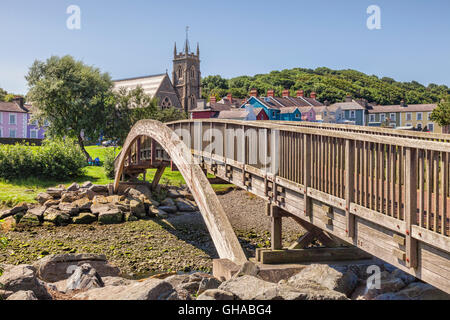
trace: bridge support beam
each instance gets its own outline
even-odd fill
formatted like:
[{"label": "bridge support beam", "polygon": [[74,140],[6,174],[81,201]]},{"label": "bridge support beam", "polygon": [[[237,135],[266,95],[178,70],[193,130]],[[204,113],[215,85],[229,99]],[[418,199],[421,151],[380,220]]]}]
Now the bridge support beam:
[{"label": "bridge support beam", "polygon": [[156,190],[157,187],[162,176],[163,175],[166,168],[165,166],[160,166],[158,167],[152,182],[151,187],[152,190]]},{"label": "bridge support beam", "polygon": [[271,246],[272,250],[281,250],[282,248],[282,216],[278,207],[272,205],[270,206],[271,216]]}]

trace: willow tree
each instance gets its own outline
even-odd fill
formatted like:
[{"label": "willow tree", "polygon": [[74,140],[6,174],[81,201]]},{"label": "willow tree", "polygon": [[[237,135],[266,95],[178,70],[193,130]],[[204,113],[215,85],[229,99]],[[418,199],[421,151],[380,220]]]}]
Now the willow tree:
[{"label": "willow tree", "polygon": [[31,67],[26,79],[30,88],[27,98],[36,110],[34,117],[41,126],[45,120],[49,122],[47,134],[56,137],[71,137],[76,138],[86,157],[90,157],[84,146],[83,134],[90,139],[97,140],[104,129],[107,105],[113,103],[112,82],[108,73],[103,73],[98,69],[87,65],[80,61],[76,61],[72,56],[59,57],[53,56],[44,62],[36,60]]}]

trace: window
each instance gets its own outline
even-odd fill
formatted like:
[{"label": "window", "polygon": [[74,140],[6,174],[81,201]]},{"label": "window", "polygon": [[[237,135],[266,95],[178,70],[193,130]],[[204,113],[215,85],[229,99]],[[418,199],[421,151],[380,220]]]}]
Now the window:
[{"label": "window", "polygon": [[9,117],[9,124],[11,125],[15,125],[16,123],[16,115],[14,114],[10,114]]},{"label": "window", "polygon": [[171,98],[165,97],[162,102],[161,106],[163,109],[170,108],[172,105],[172,103],[170,99]]},{"label": "window", "polygon": [[300,118],[300,114],[298,112],[296,115],[295,113],[295,118],[299,119]]},{"label": "window", "polygon": [[178,69],[178,77],[179,79],[183,78],[183,71],[181,65]]},{"label": "window", "polygon": [[434,130],[434,124],[432,123],[430,123],[427,125],[430,132],[433,132]]},{"label": "window", "polygon": [[352,119],[356,118],[356,111],[352,110],[350,112],[350,118]]},{"label": "window", "polygon": [[411,123],[407,123],[406,126],[408,127],[412,127],[412,124]]},{"label": "window", "polygon": [[419,123],[418,122],[417,127],[418,130],[422,130],[422,125],[423,124]]},{"label": "window", "polygon": [[422,121],[423,119],[423,113],[422,112],[418,112],[417,114],[416,112],[416,120],[418,121]]},{"label": "window", "polygon": [[390,120],[392,121],[396,121],[396,114],[394,113],[390,113]]},{"label": "window", "polygon": [[406,113],[406,121],[412,121],[412,113]]},{"label": "window", "polygon": [[275,111],[272,111],[272,116],[275,117]]},{"label": "window", "polygon": [[327,116],[327,112],[325,110],[324,115],[325,116]]},{"label": "window", "polygon": [[38,135],[37,130],[30,130],[30,138],[35,139],[39,138],[38,137]]},{"label": "window", "polygon": [[380,114],[380,122],[385,122],[386,119],[386,115],[384,114]]},{"label": "window", "polygon": [[14,129],[10,129],[9,132],[9,137],[12,138],[16,138],[16,130]]},{"label": "window", "polygon": [[36,126],[38,126],[38,122],[39,121],[35,120],[31,122],[31,125]]},{"label": "window", "polygon": [[369,122],[376,122],[376,115],[375,114],[371,114],[370,116],[369,114]]},{"label": "window", "polygon": [[190,77],[191,79],[195,79],[195,76],[196,70],[194,66],[192,66],[190,72]]}]

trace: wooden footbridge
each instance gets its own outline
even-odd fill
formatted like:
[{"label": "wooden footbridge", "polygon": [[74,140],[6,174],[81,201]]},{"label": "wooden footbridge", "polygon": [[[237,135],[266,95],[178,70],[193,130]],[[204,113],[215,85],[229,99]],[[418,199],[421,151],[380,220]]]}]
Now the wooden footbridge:
[{"label": "wooden footbridge", "polygon": [[450,242],[449,221],[450,194],[449,190],[450,170],[450,135],[411,132],[377,128],[317,123],[260,121],[250,122],[206,119],[176,122],[165,124],[150,120],[139,121],[132,129],[116,162],[115,191],[126,175],[137,175],[149,168],[158,168],[152,185],[156,186],[165,168],[170,165],[181,172],[201,211],[220,257],[240,263],[246,259],[224,211],[205,175],[206,171],[266,200],[268,204],[267,211],[272,221],[272,252],[282,249],[281,228],[283,218],[293,218],[308,232],[294,244],[293,248],[303,248],[315,238],[324,244],[336,241],[353,245],[445,291],[450,293]]}]

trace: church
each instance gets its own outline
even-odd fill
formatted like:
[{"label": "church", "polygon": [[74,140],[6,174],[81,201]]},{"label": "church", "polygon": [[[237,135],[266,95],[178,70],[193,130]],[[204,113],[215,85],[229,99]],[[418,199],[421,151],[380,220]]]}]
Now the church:
[{"label": "church", "polygon": [[139,86],[143,88],[144,92],[152,97],[158,99],[158,103],[161,108],[168,108],[173,107],[182,109],[186,112],[197,107],[197,102],[201,97],[201,83],[200,60],[200,53],[199,44],[197,44],[196,53],[190,52],[189,40],[187,36],[183,52],[178,52],[175,42],[173,57],[173,66],[172,81],[167,73],[123,79],[114,81],[114,89],[125,88],[131,90]]}]

